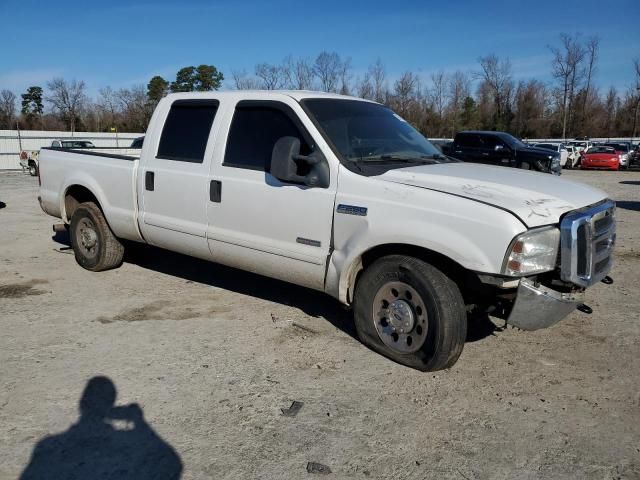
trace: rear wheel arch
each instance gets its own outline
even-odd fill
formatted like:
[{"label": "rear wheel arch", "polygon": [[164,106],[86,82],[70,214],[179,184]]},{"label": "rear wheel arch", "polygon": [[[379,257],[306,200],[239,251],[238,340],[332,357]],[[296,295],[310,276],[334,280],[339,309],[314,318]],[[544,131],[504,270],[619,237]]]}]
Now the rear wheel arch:
[{"label": "rear wheel arch", "polygon": [[64,195],[64,212],[63,217],[66,223],[70,223],[73,214],[80,204],[87,202],[94,202],[102,212],[102,207],[96,195],[88,188],[79,184],[74,184],[67,188]]}]

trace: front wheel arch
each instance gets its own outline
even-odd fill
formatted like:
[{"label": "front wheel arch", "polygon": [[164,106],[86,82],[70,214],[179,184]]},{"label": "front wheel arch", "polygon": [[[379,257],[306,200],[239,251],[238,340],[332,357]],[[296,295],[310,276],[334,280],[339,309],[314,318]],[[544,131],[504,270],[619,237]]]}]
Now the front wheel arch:
[{"label": "front wheel arch", "polygon": [[347,276],[348,282],[346,295],[347,303],[351,304],[353,301],[355,289],[363,271],[380,258],[392,255],[402,255],[419,259],[432,265],[450,277],[459,287],[465,299],[469,298],[474,291],[479,291],[481,283],[476,273],[467,269],[452,259],[438,252],[427,248],[409,244],[382,244],[371,248],[363,253],[351,262]]}]

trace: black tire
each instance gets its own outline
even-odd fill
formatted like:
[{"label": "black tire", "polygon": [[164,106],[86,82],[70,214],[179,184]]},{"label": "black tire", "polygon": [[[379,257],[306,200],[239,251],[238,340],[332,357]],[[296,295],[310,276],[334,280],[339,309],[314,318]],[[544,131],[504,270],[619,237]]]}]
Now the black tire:
[{"label": "black tire", "polygon": [[[354,301],[354,313],[356,330],[362,342],[375,351],[401,364],[423,371],[434,371],[449,368],[457,361],[462,352],[466,338],[467,320],[464,302],[460,291],[455,283],[441,271],[420,259],[401,255],[391,255],[377,260],[363,272],[356,286]],[[380,308],[388,314],[390,310],[384,310],[385,299],[378,307],[376,300],[387,285],[407,284],[420,297],[411,301],[422,302],[426,311],[426,318],[422,318],[422,308],[409,304],[414,314],[411,318],[412,332],[423,333],[418,325],[420,321],[427,327],[418,350],[407,353],[388,346],[383,339],[390,343],[389,337],[377,331],[389,327],[394,329],[394,341],[399,342],[394,327],[390,326],[382,312],[377,315],[373,313]],[[403,333],[405,341],[408,345],[410,333]]]},{"label": "black tire", "polygon": [[38,169],[37,165],[33,162],[31,162],[28,164],[29,174],[32,176],[37,176],[38,174]]},{"label": "black tire", "polygon": [[94,202],[85,202],[78,206],[72,216],[69,230],[71,242],[77,263],[85,269],[96,272],[115,268],[121,265],[124,253],[124,247],[111,230],[99,207]]}]

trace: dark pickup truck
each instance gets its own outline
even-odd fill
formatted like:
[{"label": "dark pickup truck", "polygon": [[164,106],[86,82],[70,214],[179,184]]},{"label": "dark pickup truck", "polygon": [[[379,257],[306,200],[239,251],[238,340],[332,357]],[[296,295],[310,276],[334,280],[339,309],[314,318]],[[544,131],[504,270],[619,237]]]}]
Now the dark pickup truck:
[{"label": "dark pickup truck", "polygon": [[454,141],[450,144],[443,147],[443,153],[450,156],[466,162],[482,163],[490,165],[505,166],[532,170],[560,175],[561,171],[560,158],[559,154],[551,152],[545,149],[531,147],[506,132],[482,131],[464,131],[456,134]]}]

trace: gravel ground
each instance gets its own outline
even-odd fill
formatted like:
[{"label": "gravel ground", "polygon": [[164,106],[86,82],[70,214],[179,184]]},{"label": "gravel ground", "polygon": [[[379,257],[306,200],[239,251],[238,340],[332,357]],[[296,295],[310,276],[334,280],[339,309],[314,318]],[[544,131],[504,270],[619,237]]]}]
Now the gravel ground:
[{"label": "gravel ground", "polygon": [[[355,339],[350,315],[329,297],[290,285],[152,248],[135,249],[120,269],[95,274],[78,267],[62,236],[51,237],[52,220],[38,208],[36,179],[13,172],[0,176],[0,478],[35,477],[103,478],[102,473],[118,465],[114,478],[301,479],[332,471],[326,478],[441,479],[640,478],[640,339],[638,286],[640,282],[640,172],[569,172],[564,176],[603,188],[618,202],[618,242],[613,286],[597,285],[588,291],[587,303],[595,310],[591,316],[576,312],[555,327],[534,333],[483,325],[472,330],[461,359],[450,371],[423,373],[397,365],[365,348]],[[118,408],[110,408],[116,386]]]}]

